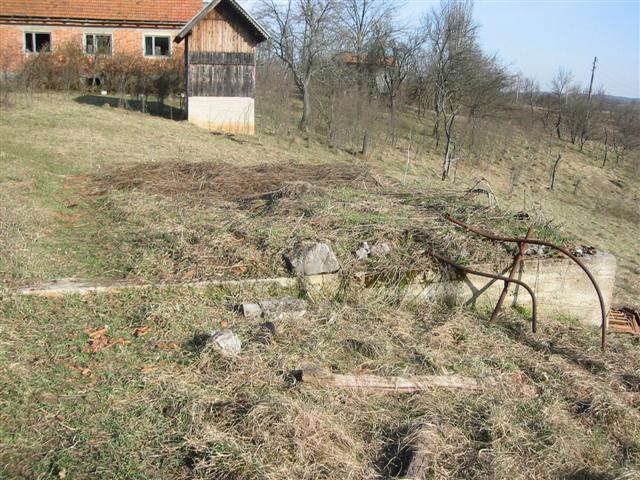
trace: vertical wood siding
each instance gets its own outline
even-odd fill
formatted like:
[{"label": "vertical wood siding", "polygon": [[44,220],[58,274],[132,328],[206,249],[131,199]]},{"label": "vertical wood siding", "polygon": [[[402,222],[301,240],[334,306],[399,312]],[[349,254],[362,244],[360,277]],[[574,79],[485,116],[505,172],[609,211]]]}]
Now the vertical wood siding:
[{"label": "vertical wood siding", "polygon": [[223,3],[210,12],[195,25],[191,33],[190,50],[193,52],[234,52],[253,53],[256,45],[255,39],[248,29],[242,25],[242,21],[239,16]]},{"label": "vertical wood siding", "polygon": [[188,88],[188,96],[195,96],[245,97],[254,97],[255,75],[255,67],[252,65],[224,65],[196,64],[190,63],[188,75],[189,79]]}]

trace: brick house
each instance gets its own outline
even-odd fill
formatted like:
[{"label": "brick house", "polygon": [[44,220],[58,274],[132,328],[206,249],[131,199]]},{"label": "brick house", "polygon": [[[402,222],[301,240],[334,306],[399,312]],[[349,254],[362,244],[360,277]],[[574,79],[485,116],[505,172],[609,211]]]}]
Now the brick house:
[{"label": "brick house", "polygon": [[47,0],[0,0],[0,72],[18,72],[28,57],[42,51],[55,51],[70,42],[80,45],[86,54],[112,55],[119,53],[138,54],[152,61],[156,58],[163,58],[182,53],[183,46],[173,42],[176,35],[203,7],[202,0],[60,0],[54,2]]}]

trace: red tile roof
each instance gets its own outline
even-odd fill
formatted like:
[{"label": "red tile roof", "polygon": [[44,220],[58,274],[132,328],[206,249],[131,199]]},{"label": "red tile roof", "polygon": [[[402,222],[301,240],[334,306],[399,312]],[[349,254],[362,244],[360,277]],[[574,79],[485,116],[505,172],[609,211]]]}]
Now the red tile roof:
[{"label": "red tile roof", "polygon": [[204,7],[203,0],[0,0],[0,17],[28,17],[78,19],[134,21],[153,22],[173,22],[186,23]]}]

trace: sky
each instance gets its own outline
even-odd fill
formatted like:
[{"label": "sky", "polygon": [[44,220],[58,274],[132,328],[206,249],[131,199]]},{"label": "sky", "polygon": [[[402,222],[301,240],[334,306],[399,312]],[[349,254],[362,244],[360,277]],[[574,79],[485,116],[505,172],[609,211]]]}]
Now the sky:
[{"label": "sky", "polygon": [[[594,55],[598,57],[594,85],[595,91],[602,86],[608,94],[640,99],[640,0],[476,0],[474,4],[474,17],[480,26],[479,38],[486,52],[494,54],[515,73],[519,72],[538,81],[542,90],[549,91],[551,81],[561,66],[572,72],[574,81],[588,87]],[[401,22],[417,26],[424,13],[439,4],[439,0],[382,0],[398,3],[397,15]],[[260,0],[240,0],[253,12]]]},{"label": "sky", "polygon": [[[519,72],[538,81],[542,90],[549,90],[551,81],[561,66],[571,70],[575,81],[588,86],[594,56],[598,57],[594,82],[594,90],[601,86],[611,95],[640,98],[640,0],[600,0],[596,1],[572,0],[476,0],[474,6],[474,17],[480,26],[479,39],[487,53],[493,53],[514,72]],[[417,23],[420,16],[439,2],[424,0],[406,0],[398,12],[399,17],[409,23]]]}]

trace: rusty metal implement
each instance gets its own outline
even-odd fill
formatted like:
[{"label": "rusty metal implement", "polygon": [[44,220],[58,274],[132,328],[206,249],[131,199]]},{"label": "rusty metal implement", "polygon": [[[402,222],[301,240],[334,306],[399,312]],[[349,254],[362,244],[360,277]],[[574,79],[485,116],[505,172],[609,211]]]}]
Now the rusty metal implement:
[{"label": "rusty metal implement", "polygon": [[[532,301],[532,330],[535,334],[537,327],[537,303],[535,295],[532,289],[525,283],[519,280],[491,273],[478,271],[458,264],[449,258],[442,255],[436,252],[430,252],[437,259],[452,266],[458,270],[471,274],[504,281],[506,287],[510,283],[514,283],[521,286],[527,290],[531,297]],[[499,308],[498,304],[495,308]]]},{"label": "rusty metal implement", "polygon": [[[468,231],[492,240],[511,243],[517,243],[519,246],[519,250],[514,261],[509,277],[502,277],[491,274],[476,272],[478,271],[469,272],[503,280],[505,282],[505,286],[491,318],[495,318],[505,296],[509,283],[514,283],[524,286],[534,299],[532,290],[522,282],[514,280],[516,270],[522,265],[524,248],[525,244],[540,245],[550,247],[562,253],[568,257],[580,267],[585,273],[595,288],[599,301],[602,319],[601,330],[601,346],[603,350],[606,345],[607,323],[607,316],[606,309],[602,293],[596,280],[583,262],[566,249],[550,242],[529,238],[530,231],[524,238],[519,238],[507,237],[488,232],[478,228],[470,226],[454,218],[450,214],[445,217],[453,223],[463,228]],[[452,262],[444,262],[449,263],[463,271],[468,271],[468,269]],[[535,333],[535,327],[536,319],[534,313],[532,321]],[[441,260],[443,258],[438,255],[433,255]],[[535,299],[534,301],[534,312],[535,310]]]}]

